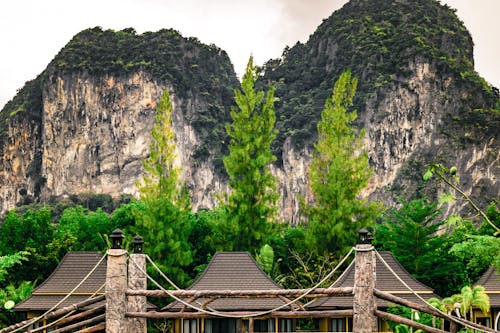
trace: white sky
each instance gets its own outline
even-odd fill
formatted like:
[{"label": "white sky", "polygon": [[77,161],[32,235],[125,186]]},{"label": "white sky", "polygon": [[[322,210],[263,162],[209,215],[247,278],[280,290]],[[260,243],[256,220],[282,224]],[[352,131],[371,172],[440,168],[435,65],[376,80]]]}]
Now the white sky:
[{"label": "white sky", "polygon": [[[60,0],[0,0],[0,109],[15,95],[17,90],[44,70],[47,65],[64,45],[79,31],[96,26],[118,30],[132,26],[139,33],[173,27],[185,37],[195,36],[207,44],[213,43],[228,53],[237,73],[242,73],[249,56],[253,54],[255,63],[259,65],[270,59],[279,57],[286,45],[292,46],[298,41],[305,42],[324,18],[329,17],[333,11],[341,7],[348,0],[154,0],[90,0],[82,1]],[[496,87],[500,87],[500,26],[497,21],[500,10],[500,0],[441,0],[459,11],[457,13],[471,33],[475,44],[475,57],[476,69],[485,79]]]}]

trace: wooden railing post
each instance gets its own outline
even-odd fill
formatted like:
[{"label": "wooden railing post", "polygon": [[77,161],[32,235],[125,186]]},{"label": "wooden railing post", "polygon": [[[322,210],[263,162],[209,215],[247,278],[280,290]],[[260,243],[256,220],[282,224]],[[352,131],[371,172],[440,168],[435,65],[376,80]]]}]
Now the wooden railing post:
[{"label": "wooden railing post", "polygon": [[123,239],[123,233],[117,228],[110,236],[113,243],[113,247],[107,251],[107,260],[106,283],[106,333],[127,333],[125,320],[126,302],[127,276],[127,252],[121,248],[121,243]]},{"label": "wooden railing post", "polygon": [[[146,263],[146,257],[142,252],[142,247],[143,241],[140,236],[136,235],[133,240],[134,249],[134,253],[130,255],[130,259],[128,267],[128,288],[134,290],[147,290]],[[147,300],[145,296],[127,296],[127,312],[147,312]],[[147,322],[146,318],[127,318],[128,333],[147,333]]]},{"label": "wooden railing post", "polygon": [[377,332],[377,319],[374,312],[376,305],[373,292],[376,280],[375,268],[376,262],[374,249],[371,243],[372,239],[371,235],[367,230],[361,229],[359,232],[359,240],[356,246],[355,269],[354,287],[353,322],[353,332],[360,333],[368,333]]}]

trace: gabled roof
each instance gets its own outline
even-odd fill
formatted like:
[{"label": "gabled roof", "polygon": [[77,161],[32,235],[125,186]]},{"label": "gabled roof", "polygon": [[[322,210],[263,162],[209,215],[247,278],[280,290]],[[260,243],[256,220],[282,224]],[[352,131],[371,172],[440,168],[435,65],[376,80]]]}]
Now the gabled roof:
[{"label": "gabled roof", "polygon": [[[376,289],[390,293],[413,302],[422,303],[404,284],[400,282],[378,257],[376,259]],[[409,287],[426,300],[432,297],[439,298],[432,289],[412,277],[401,265],[391,253],[383,251],[379,253],[383,259],[389,266]],[[353,304],[353,296],[332,296],[318,299],[307,306],[312,309],[323,308],[327,309],[344,308],[352,308]],[[354,259],[349,266],[335,282],[332,286],[336,288],[341,287],[354,287]],[[387,302],[376,298],[377,306],[384,307],[388,306]]]},{"label": "gabled roof", "polygon": [[490,299],[490,306],[493,308],[500,308],[500,273],[495,267],[491,266],[481,277],[474,285],[479,285],[483,286]]},{"label": "gabled roof", "polygon": [[[79,284],[82,280],[95,266],[102,258],[102,254],[98,252],[68,252],[54,271],[39,287],[37,287],[29,298],[15,306],[15,311],[46,311],[56,304]],[[97,291],[103,295],[106,272],[106,260],[103,260],[96,269],[78,289],[57,308],[60,308],[86,300]]]},{"label": "gabled roof", "polygon": [[[187,289],[194,290],[271,290],[282,289],[266,275],[250,255],[246,252],[217,252],[212,258],[202,275]],[[240,298],[219,298],[206,304],[207,307],[216,310],[230,310],[234,311],[243,310],[268,310],[285,304],[283,300],[275,298],[260,298],[256,299]],[[177,301],[166,307],[166,311],[178,311],[185,306]],[[208,299],[200,299],[189,302],[200,309]],[[188,308],[185,310],[192,310]]]}]

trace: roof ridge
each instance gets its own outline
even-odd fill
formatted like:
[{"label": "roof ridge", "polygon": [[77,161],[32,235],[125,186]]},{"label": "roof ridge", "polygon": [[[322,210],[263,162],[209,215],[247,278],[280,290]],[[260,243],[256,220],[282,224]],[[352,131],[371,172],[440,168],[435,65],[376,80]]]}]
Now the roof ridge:
[{"label": "roof ridge", "polygon": [[78,251],[68,251],[61,260],[56,267],[48,277],[38,286],[32,291],[32,293],[36,293],[37,290],[41,288],[50,281],[53,276],[58,272],[63,265],[64,262],[68,260],[68,256],[73,253]]},{"label": "roof ridge", "polygon": [[190,286],[185,289],[189,290],[193,290],[192,287],[196,285],[206,274],[210,266],[211,267],[213,265],[214,259],[220,252],[218,251],[212,256],[209,262],[203,271],[201,275],[199,275],[196,279]]}]

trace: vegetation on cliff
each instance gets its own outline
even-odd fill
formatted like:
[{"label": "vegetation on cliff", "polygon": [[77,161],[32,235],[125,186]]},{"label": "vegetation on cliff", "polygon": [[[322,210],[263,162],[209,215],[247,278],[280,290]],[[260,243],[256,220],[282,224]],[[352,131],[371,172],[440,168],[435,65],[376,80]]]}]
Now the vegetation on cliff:
[{"label": "vegetation on cliff", "polygon": [[[358,90],[354,103],[359,112],[363,113],[369,100],[376,105],[393,84],[403,84],[405,77],[416,74],[408,67],[412,62],[423,61],[432,65],[440,78],[452,78],[469,93],[464,97],[464,109],[468,112],[478,108],[487,109],[498,107],[498,91],[491,87],[473,70],[473,44],[469,33],[451,8],[434,0],[402,1],[372,0],[352,0],[325,20],[305,44],[299,43],[284,51],[281,59],[270,60],[263,68],[262,83],[272,83],[276,88],[276,95],[280,101],[276,103],[278,138],[274,145],[274,150],[279,157],[285,138],[291,137],[296,146],[300,147],[315,141],[311,136],[320,117],[323,102],[327,97],[329,90],[342,71],[350,68],[353,75],[359,78]],[[486,116],[475,114],[474,118],[482,121]]]},{"label": "vegetation on cliff", "polygon": [[[40,123],[42,111],[42,91],[45,85],[50,85],[48,78],[57,75],[79,74],[100,75],[112,75],[118,78],[124,78],[129,74],[139,71],[148,72],[153,79],[160,83],[173,85],[175,94],[181,100],[185,118],[194,127],[202,143],[193,154],[195,160],[205,160],[211,153],[215,156],[218,170],[223,170],[221,157],[227,150],[227,136],[224,126],[229,120],[230,107],[234,105],[233,90],[240,86],[227,53],[214,45],[205,45],[194,37],[186,38],[173,29],[164,29],[157,32],[149,32],[138,34],[130,28],[119,31],[104,30],[98,26],[78,33],[55,57],[44,72],[37,79],[28,82],[0,113],[0,138],[4,135],[8,119],[15,115],[32,117]],[[198,103],[194,112],[186,112],[185,107],[194,101]]]},{"label": "vegetation on cliff", "polygon": [[229,111],[233,103],[233,90],[240,86],[227,53],[214,45],[205,45],[194,37],[186,38],[174,29],[163,29],[157,32],[146,32],[138,35],[132,27],[121,31],[107,30],[96,27],[79,32],[59,53],[48,67],[58,74],[86,72],[90,74],[108,74],[120,77],[141,70],[151,74],[156,81],[173,84],[175,95],[181,98],[184,104],[181,108],[187,104],[187,99],[199,99],[203,104],[192,114],[185,114],[186,119],[196,130],[202,143],[194,153],[195,160],[205,160],[211,152],[215,152],[221,166],[220,156],[225,152],[227,139],[224,127],[229,120]]},{"label": "vegetation on cliff", "polygon": [[33,121],[40,123],[42,119],[42,83],[43,73],[36,78],[36,79],[26,82],[24,87],[20,89],[14,98],[8,102],[0,112],[0,157],[2,157],[3,145],[6,134],[6,131],[9,125],[9,120],[11,120],[15,117],[24,117],[29,121]]}]

